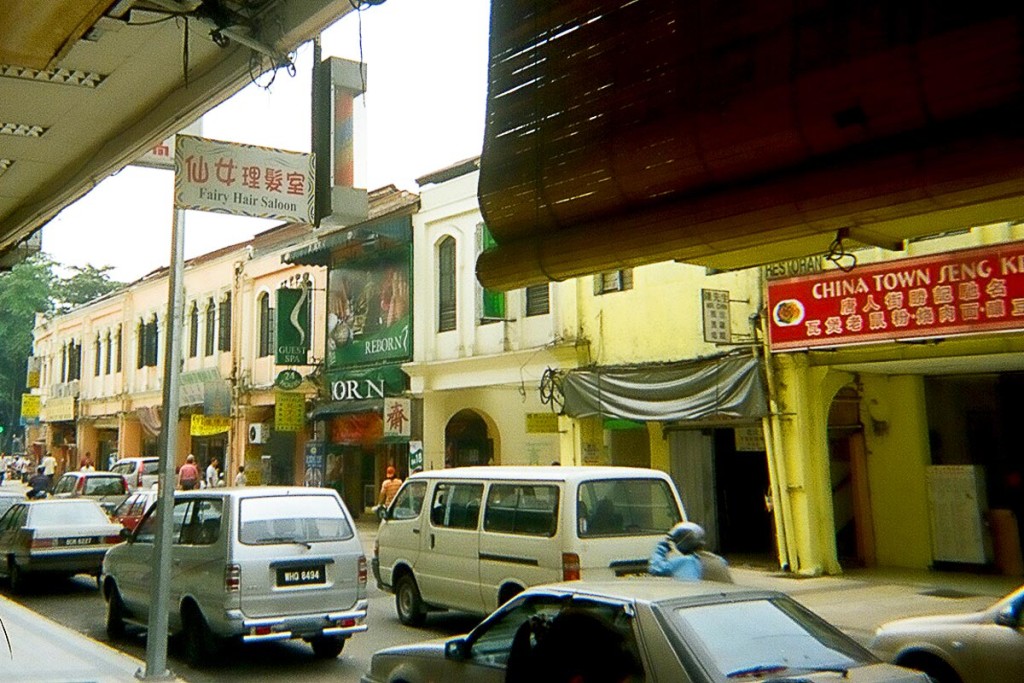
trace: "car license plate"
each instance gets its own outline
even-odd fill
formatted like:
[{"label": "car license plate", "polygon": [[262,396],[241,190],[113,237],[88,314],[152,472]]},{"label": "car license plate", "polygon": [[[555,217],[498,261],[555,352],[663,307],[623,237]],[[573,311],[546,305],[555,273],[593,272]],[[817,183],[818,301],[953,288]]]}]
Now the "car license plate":
[{"label": "car license plate", "polygon": [[293,586],[317,584],[322,584],[326,583],[325,565],[314,565],[316,566],[281,568],[277,568],[277,586]]},{"label": "car license plate", "polygon": [[89,546],[95,543],[97,539],[94,537],[78,537],[76,538],[70,538],[60,539],[57,545],[67,547]]}]

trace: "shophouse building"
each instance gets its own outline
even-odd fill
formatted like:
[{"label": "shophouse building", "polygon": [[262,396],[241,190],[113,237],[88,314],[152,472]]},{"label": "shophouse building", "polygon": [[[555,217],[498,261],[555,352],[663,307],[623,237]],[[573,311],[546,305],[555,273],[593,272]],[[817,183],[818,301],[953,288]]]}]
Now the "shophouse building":
[{"label": "shophouse building", "polygon": [[[315,269],[281,264],[281,254],[313,239],[307,226],[289,224],[266,231],[251,240],[192,259],[185,264],[180,409],[175,426],[178,431],[177,465],[191,452],[204,465],[216,456],[229,482],[244,462],[250,483],[292,483],[301,479],[303,446],[310,439],[304,412],[318,391],[315,383],[306,379],[323,356],[323,340],[312,334],[305,364],[279,365],[274,361],[276,293],[283,287],[308,291],[313,329],[323,324],[325,278]],[[102,468],[118,457],[155,456],[162,417],[161,405],[167,325],[168,277],[164,268],[88,304],[49,319],[39,317],[34,331],[33,362],[40,366],[40,420],[28,431],[37,451],[52,451],[65,469],[75,469],[87,454]],[[275,420],[277,377],[288,368],[296,371],[300,382],[288,386],[289,405],[299,404],[298,419]]]},{"label": "shophouse building", "polygon": [[569,421],[559,417],[538,390],[546,371],[576,366],[578,356],[586,357],[588,341],[581,337],[575,323],[575,284],[553,283],[510,292],[488,292],[478,284],[474,270],[477,257],[490,240],[476,198],[479,168],[475,158],[421,177],[420,211],[414,216],[414,279],[415,341],[413,358],[402,367],[410,378],[410,390],[423,404],[423,454],[427,469],[481,464],[516,465],[548,465],[554,462],[572,463],[572,454],[561,452],[561,434]]},{"label": "shophouse building", "polygon": [[822,259],[823,270],[768,282],[765,320],[773,356],[769,375],[773,399],[771,431],[779,476],[785,483],[780,524],[789,536],[782,541],[782,561],[800,573],[836,573],[844,566],[873,565],[919,568],[942,567],[1023,575],[1019,518],[1024,512],[1024,459],[1016,430],[1024,404],[1024,224],[1002,223],[909,242],[901,254],[874,248],[838,255],[837,265]]},{"label": "shophouse building", "polygon": [[420,403],[408,394],[408,379],[400,365],[413,357],[413,217],[419,206],[418,195],[389,186],[369,192],[368,219],[332,232],[322,231],[315,242],[285,255],[286,262],[315,270],[325,286],[326,315],[320,319],[315,333],[325,339],[325,352],[317,378],[322,393],[308,415],[316,437],[304,477],[338,489],[357,516],[377,504],[379,486],[390,465],[404,478],[409,470],[410,451],[422,453],[422,414]]}]

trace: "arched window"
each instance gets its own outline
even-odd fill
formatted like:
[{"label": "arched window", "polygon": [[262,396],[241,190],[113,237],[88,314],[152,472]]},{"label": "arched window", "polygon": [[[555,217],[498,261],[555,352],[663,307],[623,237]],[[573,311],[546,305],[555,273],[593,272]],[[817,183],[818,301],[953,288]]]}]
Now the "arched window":
[{"label": "arched window", "polygon": [[442,332],[456,329],[457,312],[456,303],[456,240],[450,236],[445,236],[438,245],[438,331]]},{"label": "arched window", "polygon": [[270,305],[270,295],[265,292],[260,295],[258,300],[259,306],[259,341],[258,356],[263,357],[271,355],[273,342],[273,310]]},{"label": "arched window", "polygon": [[232,321],[231,302],[231,293],[226,293],[222,298],[218,305],[219,311],[220,325],[218,331],[218,351],[231,351],[231,325]]},{"label": "arched window", "polygon": [[194,359],[198,354],[199,324],[198,306],[194,300],[190,306],[189,321],[190,326],[189,333],[189,357]]},{"label": "arched window", "polygon": [[216,308],[214,300],[211,296],[207,302],[205,313],[205,356],[212,356],[214,352],[215,347],[214,343],[216,330]]},{"label": "arched window", "polygon": [[101,373],[102,363],[101,364],[102,355],[101,350],[102,346],[101,335],[97,332],[94,342],[94,376],[98,377]]}]

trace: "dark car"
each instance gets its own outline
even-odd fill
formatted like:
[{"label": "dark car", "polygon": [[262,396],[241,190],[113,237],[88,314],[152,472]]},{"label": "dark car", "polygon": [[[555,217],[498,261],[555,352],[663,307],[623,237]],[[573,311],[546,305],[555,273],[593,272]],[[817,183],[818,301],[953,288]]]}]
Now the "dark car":
[{"label": "dark car", "polygon": [[12,590],[19,592],[26,586],[29,575],[43,572],[67,576],[83,573],[99,577],[105,552],[122,541],[120,525],[111,521],[106,513],[95,501],[84,499],[48,500],[17,502],[0,519],[0,554],[4,559],[0,564],[0,573],[9,579]]},{"label": "dark car", "polygon": [[387,648],[374,654],[362,683],[422,683],[444,681],[503,683],[512,681],[555,680],[673,681],[693,683],[782,681],[811,683],[821,681],[927,683],[926,675],[880,661],[862,646],[784,594],[712,582],[684,582],[650,577],[600,581],[576,581],[530,588],[503,605],[469,634],[447,640]]},{"label": "dark car", "polygon": [[95,471],[76,471],[66,473],[57,481],[52,491],[53,498],[68,498],[85,497],[93,499],[101,505],[109,514],[129,495],[130,491],[127,481],[123,475],[109,472]]}]

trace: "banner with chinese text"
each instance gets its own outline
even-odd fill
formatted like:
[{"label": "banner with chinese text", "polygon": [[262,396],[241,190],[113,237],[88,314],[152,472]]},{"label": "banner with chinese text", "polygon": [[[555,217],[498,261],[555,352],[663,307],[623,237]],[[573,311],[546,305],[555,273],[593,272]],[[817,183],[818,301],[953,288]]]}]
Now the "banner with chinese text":
[{"label": "banner with chinese text", "polygon": [[215,435],[229,432],[231,427],[231,418],[222,416],[210,416],[199,414],[192,414],[190,420],[190,436],[202,437]]},{"label": "banner with chinese text", "polygon": [[275,417],[274,430],[281,432],[299,432],[305,427],[305,398],[304,393],[275,390]]},{"label": "banner with chinese text", "polygon": [[309,223],[313,223],[314,187],[314,156],[309,154],[214,140],[179,134],[176,138],[174,201],[177,208]]},{"label": "banner with chinese text", "polygon": [[858,344],[1024,329],[1024,243],[1017,242],[860,266],[849,272],[837,271],[768,282],[769,340],[772,351],[779,351]]}]

